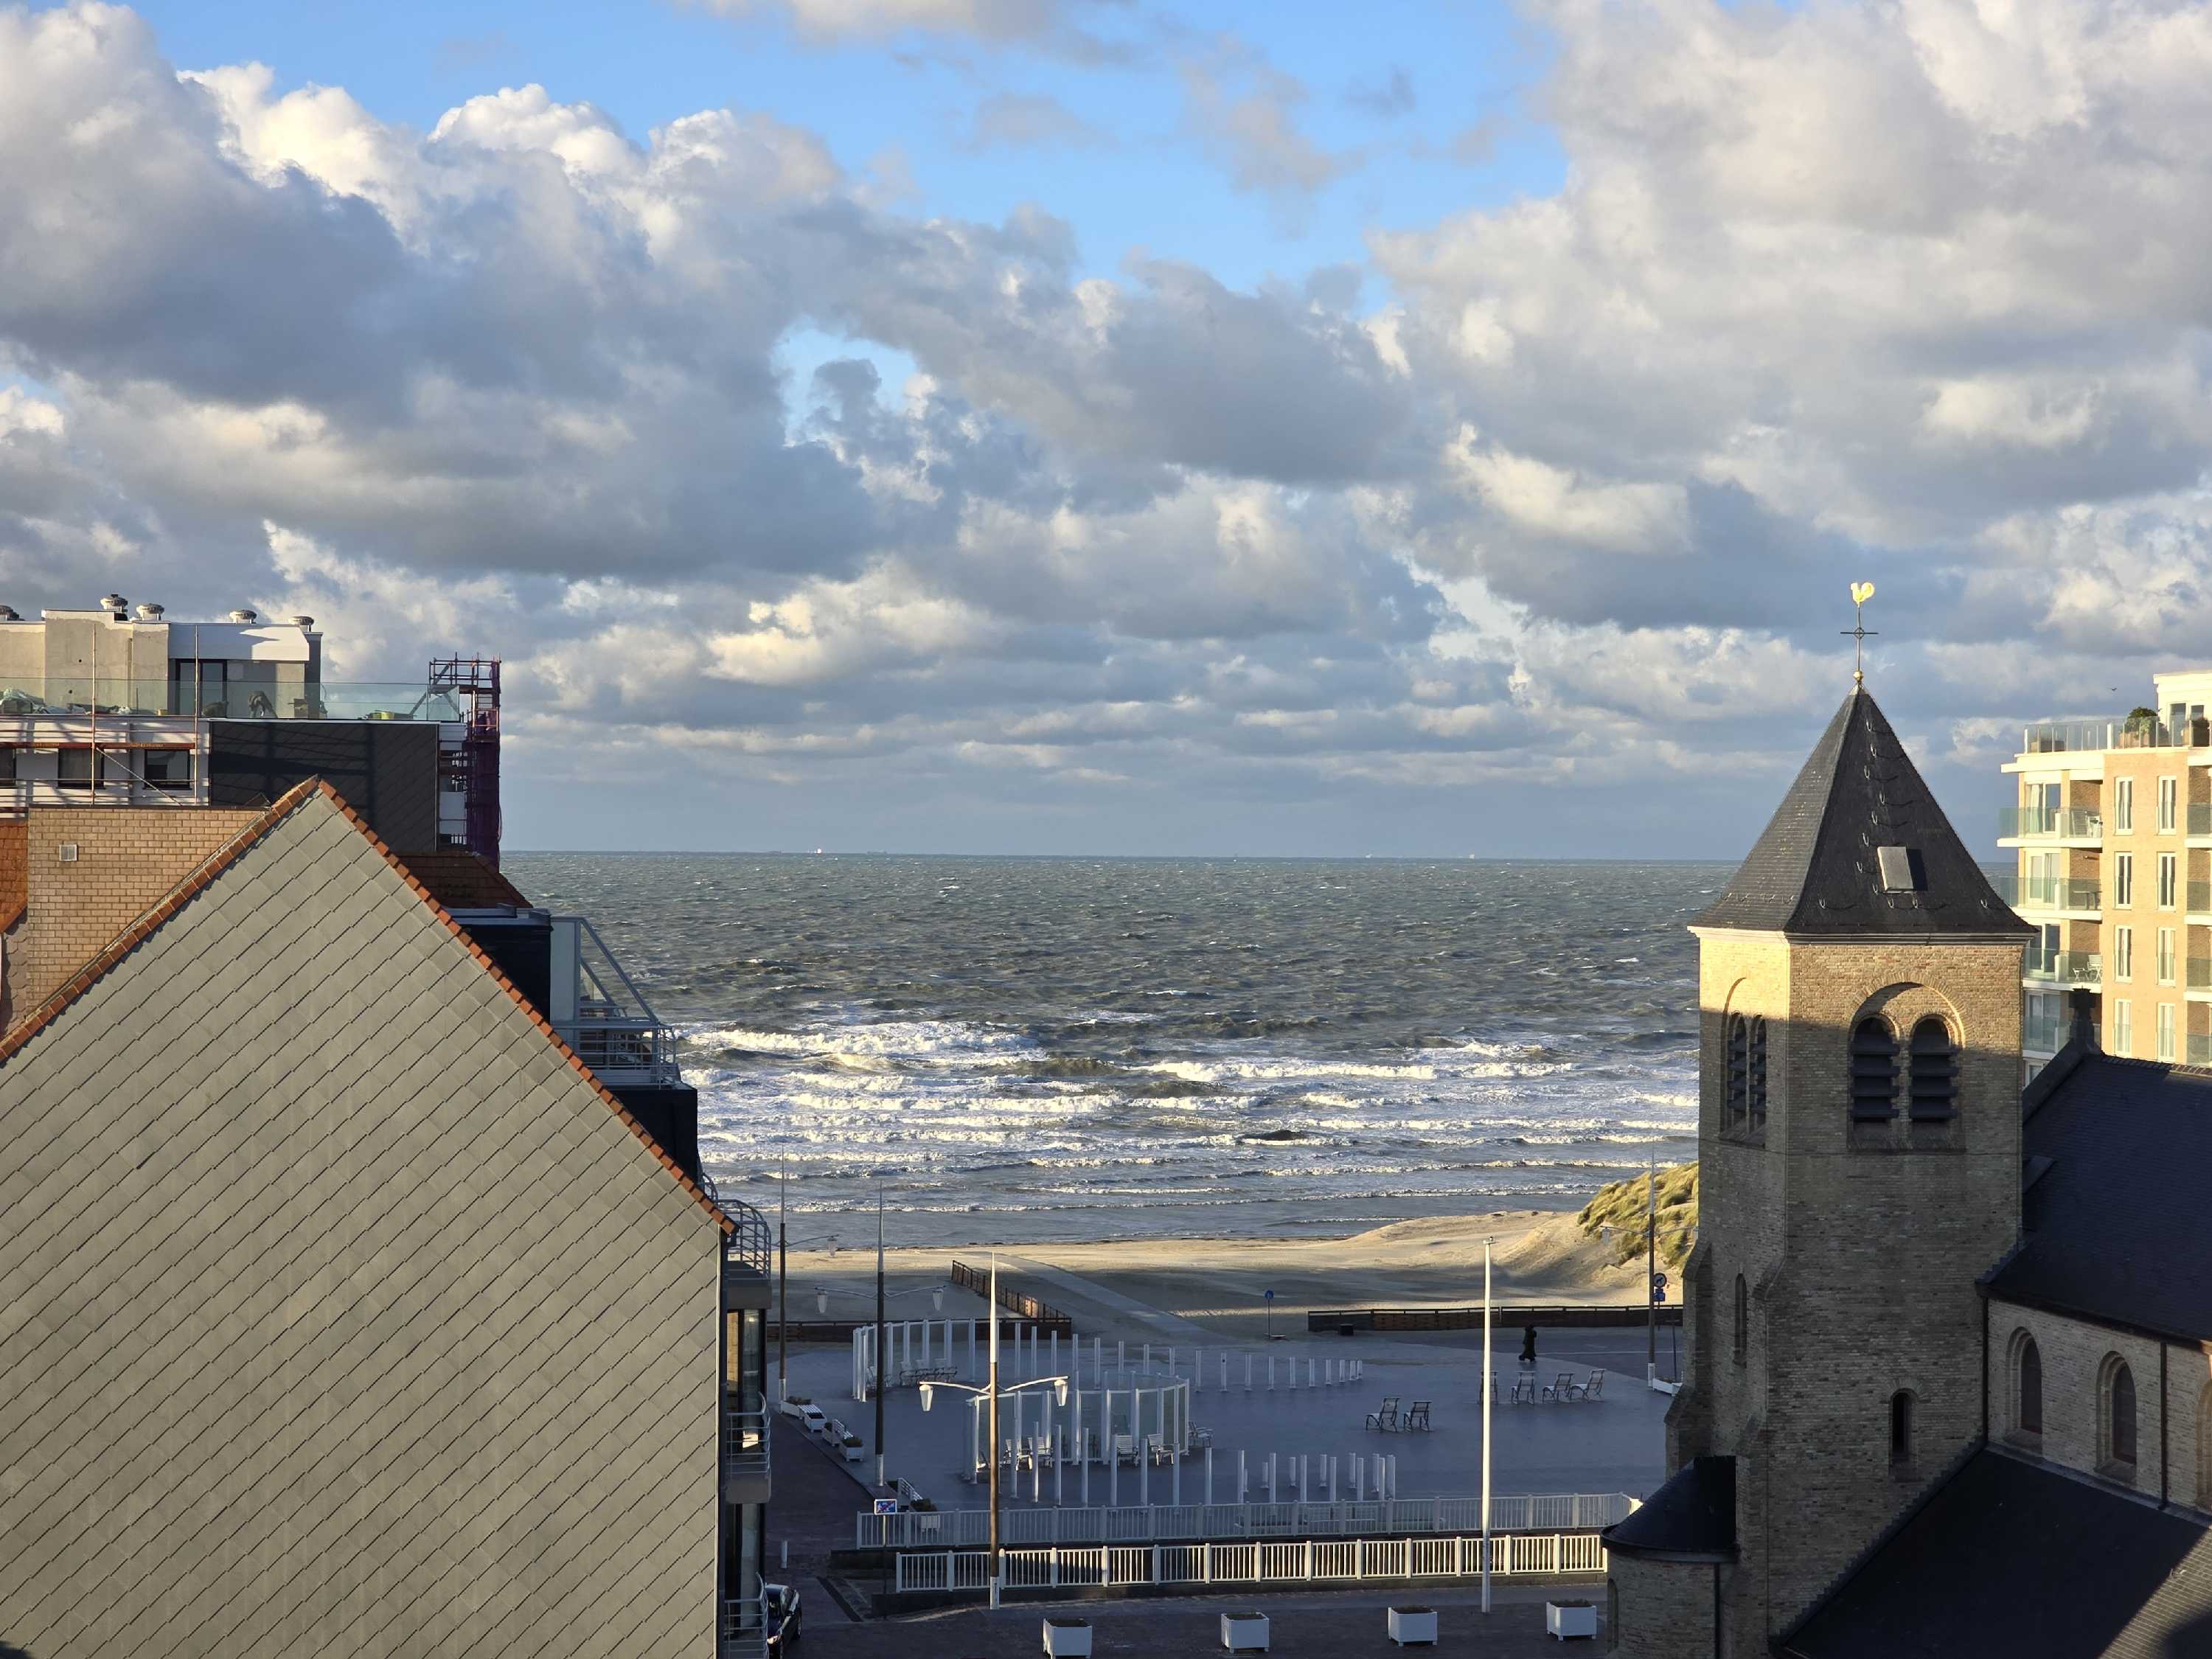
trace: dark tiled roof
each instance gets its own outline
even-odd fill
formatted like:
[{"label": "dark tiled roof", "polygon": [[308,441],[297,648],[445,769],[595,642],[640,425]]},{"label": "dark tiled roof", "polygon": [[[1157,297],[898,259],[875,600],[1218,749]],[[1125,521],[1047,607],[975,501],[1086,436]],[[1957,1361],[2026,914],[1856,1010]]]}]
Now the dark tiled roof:
[{"label": "dark tiled roof", "polygon": [[1696,1457],[1669,1477],[1640,1508],[1604,1532],[1607,1547],[1631,1554],[1671,1559],[1732,1560],[1736,1553],[1735,1459],[1729,1455]]},{"label": "dark tiled roof", "polygon": [[2025,1197],[2024,1243],[1991,1278],[1991,1293],[2191,1340],[2212,1337],[2212,1208],[2205,1203],[2205,1172],[2212,1170],[2212,1072],[2090,1054],[2083,1054],[2039,1100],[2032,1085],[2021,1150],[2037,1175]]},{"label": "dark tiled roof", "polygon": [[1999,1451],[1978,1453],[1780,1646],[1793,1659],[1942,1659],[1983,1655],[2034,1656],[2036,1659],[2169,1659],[2212,1654],[2212,1540],[2202,1519],[2166,1511]]},{"label": "dark tiled roof", "polygon": [[495,867],[474,853],[461,848],[430,852],[411,852],[394,854],[407,871],[417,878],[436,901],[450,911],[508,906],[528,908],[531,902]]},{"label": "dark tiled roof", "polygon": [[[1802,933],[1889,937],[2021,934],[2030,930],[2000,898],[1960,839],[1871,696],[1856,686],[1824,732],[1770,823],[1720,897],[1695,920],[1692,926]],[[1881,848],[1906,848],[1914,866],[1914,890],[1886,891],[1877,854]]]}]

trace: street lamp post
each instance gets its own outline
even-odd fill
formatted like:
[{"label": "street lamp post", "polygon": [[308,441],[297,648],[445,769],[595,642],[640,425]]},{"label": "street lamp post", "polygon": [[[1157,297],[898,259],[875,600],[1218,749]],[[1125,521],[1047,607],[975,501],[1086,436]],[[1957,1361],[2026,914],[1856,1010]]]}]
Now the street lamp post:
[{"label": "street lamp post", "polygon": [[886,1486],[887,1462],[884,1443],[885,1427],[885,1395],[887,1388],[886,1304],[884,1227],[884,1188],[878,1185],[878,1231],[876,1280],[876,1385],[874,1390],[875,1423],[878,1490]]}]

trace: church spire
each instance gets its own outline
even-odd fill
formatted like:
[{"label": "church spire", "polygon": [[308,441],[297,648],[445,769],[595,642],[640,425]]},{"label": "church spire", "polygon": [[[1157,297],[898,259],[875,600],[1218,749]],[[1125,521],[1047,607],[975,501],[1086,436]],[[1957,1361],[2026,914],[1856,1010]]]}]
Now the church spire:
[{"label": "church spire", "polygon": [[2031,930],[1997,895],[1955,832],[1870,694],[1855,683],[1755,846],[1717,900],[1692,922],[1693,927],[1844,937],[2025,937]]}]

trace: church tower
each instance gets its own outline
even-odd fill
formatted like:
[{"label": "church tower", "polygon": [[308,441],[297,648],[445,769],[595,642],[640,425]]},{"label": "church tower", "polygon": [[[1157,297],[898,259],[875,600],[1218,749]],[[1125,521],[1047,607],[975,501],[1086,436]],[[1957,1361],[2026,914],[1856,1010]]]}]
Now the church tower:
[{"label": "church tower", "polygon": [[1689,1371],[1668,1418],[1669,1480],[1642,1510],[1610,1532],[1615,1650],[1643,1659],[1761,1656],[1913,1499],[1977,1442],[1983,1423],[1980,1277],[2014,1245],[2019,1219],[2021,951],[2030,930],[1997,896],[1946,818],[1871,696],[1855,685],[1728,889],[1691,926],[1700,944],[1700,1237],[1684,1277]]}]

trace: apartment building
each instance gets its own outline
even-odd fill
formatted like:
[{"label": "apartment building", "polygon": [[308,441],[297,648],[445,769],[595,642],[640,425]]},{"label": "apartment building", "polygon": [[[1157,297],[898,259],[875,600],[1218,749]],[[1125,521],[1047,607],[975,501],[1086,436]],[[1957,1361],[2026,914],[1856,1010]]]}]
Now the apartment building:
[{"label": "apartment building", "polygon": [[2023,1066],[2030,1079],[2067,1041],[2069,992],[2088,993],[2102,1048],[2113,1055],[2197,1064],[2212,1063],[2212,669],[2155,675],[2154,702],[2119,718],[2049,720],[2027,726],[2020,753],[2002,769],[2017,778],[2017,804],[2001,813],[1999,845],[2016,855],[2017,871],[1999,890],[2038,933],[2024,960]]}]

